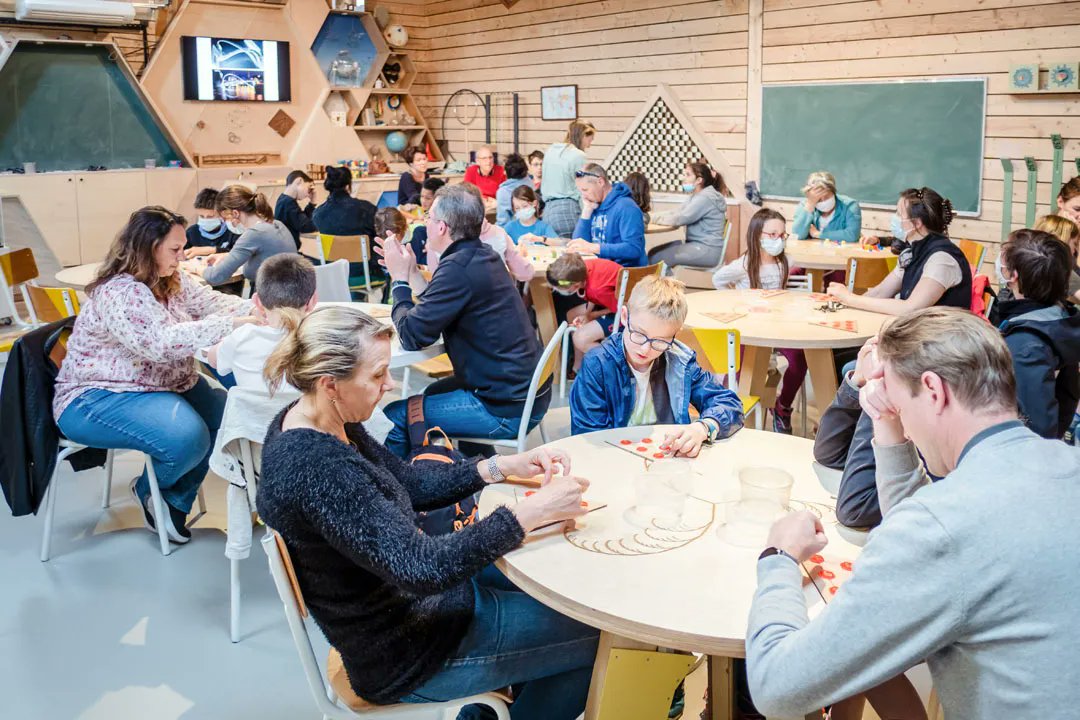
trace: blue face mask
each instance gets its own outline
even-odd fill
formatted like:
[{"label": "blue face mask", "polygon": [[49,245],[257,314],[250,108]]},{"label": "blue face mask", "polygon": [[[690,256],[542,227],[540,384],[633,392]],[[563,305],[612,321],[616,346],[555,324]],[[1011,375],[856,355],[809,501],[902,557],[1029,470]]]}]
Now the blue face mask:
[{"label": "blue face mask", "polygon": [[890,230],[893,236],[894,237],[900,240],[904,240],[909,232],[903,229],[903,220],[898,215],[894,214],[891,218],[890,223]]},{"label": "blue face mask", "polygon": [[695,188],[694,184],[687,183],[683,183],[681,187],[682,187],[683,192],[689,193],[693,192]]},{"label": "blue face mask", "polygon": [[212,232],[218,229],[222,222],[220,218],[198,218],[197,223],[200,229],[208,232]]}]

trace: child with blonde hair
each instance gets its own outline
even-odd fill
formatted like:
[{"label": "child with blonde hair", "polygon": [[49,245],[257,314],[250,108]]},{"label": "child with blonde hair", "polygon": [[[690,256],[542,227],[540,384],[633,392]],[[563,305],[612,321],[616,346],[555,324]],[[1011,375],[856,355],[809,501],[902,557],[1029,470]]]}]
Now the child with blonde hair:
[{"label": "child with blonde hair", "polygon": [[[571,392],[572,434],[578,434],[596,430],[659,424],[675,424],[683,426],[680,431],[665,437],[662,445],[671,455],[696,457],[703,444],[729,436],[743,426],[742,403],[736,393],[724,387],[713,374],[700,367],[692,350],[676,339],[688,313],[683,284],[675,279],[651,276],[638,283],[620,312],[621,330],[586,355]],[[689,410],[691,405],[698,411],[699,419],[691,421]]]}]

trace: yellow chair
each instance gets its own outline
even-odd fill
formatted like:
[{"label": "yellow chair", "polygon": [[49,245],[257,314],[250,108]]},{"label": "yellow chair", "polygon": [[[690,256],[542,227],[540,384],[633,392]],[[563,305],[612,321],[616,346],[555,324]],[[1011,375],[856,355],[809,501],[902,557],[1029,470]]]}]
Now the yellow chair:
[{"label": "yellow chair", "polygon": [[[705,369],[715,374],[727,375],[727,387],[737,389],[737,374],[741,367],[741,337],[739,331],[734,329],[683,328],[676,338],[696,352],[699,364]],[[755,427],[762,430],[764,419],[760,398],[756,396],[740,396],[745,416],[755,412]]]},{"label": "yellow chair", "polygon": [[858,294],[862,294],[881,283],[891,272],[888,258],[862,258],[852,257],[848,259],[846,284],[849,291]]},{"label": "yellow chair", "polygon": [[[7,252],[0,253],[0,317],[11,317],[14,326],[29,329],[38,324],[34,317],[33,309],[25,288],[28,283],[38,277],[39,273],[32,250],[27,247]],[[30,317],[29,321],[23,319],[16,308],[14,293],[16,289],[20,291]]]},{"label": "yellow chair", "polygon": [[365,235],[332,235],[319,233],[319,243],[311,243],[307,245],[318,253],[316,258],[325,264],[340,259],[345,259],[352,263],[358,263],[362,265],[364,280],[362,284],[350,277],[350,290],[364,293],[367,300],[371,301],[372,293],[375,288],[381,288],[386,284],[385,280],[372,280],[369,264],[371,256],[371,238]]},{"label": "yellow chair", "polygon": [[30,300],[28,307],[37,322],[48,323],[78,315],[80,311],[80,306],[77,294],[73,289],[62,287],[46,287],[28,283],[23,287]]},{"label": "yellow chair", "polygon": [[666,267],[665,263],[661,262],[648,266],[623,268],[620,273],[616,293],[617,304],[615,321],[613,327],[613,332],[618,331],[620,326],[620,313],[621,309],[638,283],[646,277],[663,275]]},{"label": "yellow chair", "polygon": [[986,253],[986,247],[977,241],[965,239],[958,239],[954,241],[966,258],[975,273],[978,272]]}]

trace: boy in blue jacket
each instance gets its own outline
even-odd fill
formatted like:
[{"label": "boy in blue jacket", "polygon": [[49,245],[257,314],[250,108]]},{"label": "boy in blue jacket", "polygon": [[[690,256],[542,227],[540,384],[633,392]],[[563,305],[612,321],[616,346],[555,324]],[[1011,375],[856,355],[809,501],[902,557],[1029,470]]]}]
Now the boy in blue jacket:
[{"label": "boy in blue jacket", "polygon": [[[698,366],[694,352],[674,338],[682,327],[688,311],[682,283],[671,278],[651,276],[639,282],[621,311],[621,330],[586,355],[571,392],[572,435],[598,430],[658,424],[677,424],[685,427],[664,440],[674,455],[696,457],[703,444],[731,435],[744,425],[742,402],[735,392],[725,388],[714,375]],[[689,405],[698,409],[700,420],[690,422]]]},{"label": "boy in blue jacket", "polygon": [[604,168],[600,164],[589,163],[575,173],[575,181],[582,198],[582,214],[574,231],[573,238],[568,245],[568,251],[594,255],[614,261],[625,267],[642,267],[648,264],[645,248],[645,226],[642,211],[634,201],[629,187],[624,183],[611,184]]}]

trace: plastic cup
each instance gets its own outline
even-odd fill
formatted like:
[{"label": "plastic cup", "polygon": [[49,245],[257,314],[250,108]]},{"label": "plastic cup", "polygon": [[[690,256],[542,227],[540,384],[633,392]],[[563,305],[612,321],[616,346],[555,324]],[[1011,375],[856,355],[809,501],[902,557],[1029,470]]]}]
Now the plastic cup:
[{"label": "plastic cup", "polygon": [[687,500],[691,492],[693,480],[692,468],[688,462],[675,459],[670,459],[653,463],[648,470],[634,477],[635,504],[628,514],[629,521],[640,527],[649,527],[655,524],[666,527],[677,525],[683,517]]},{"label": "plastic cup", "polygon": [[156,159],[144,159],[144,169],[152,169],[156,168]]},{"label": "plastic cup", "polygon": [[36,174],[36,162],[24,162],[23,165],[24,174]]},{"label": "plastic cup", "polygon": [[772,524],[789,511],[790,494],[794,479],[787,471],[769,467],[747,467],[738,471],[739,487],[740,492],[738,501],[728,505],[725,524],[719,530],[720,537],[730,544],[746,547],[764,547]]}]

